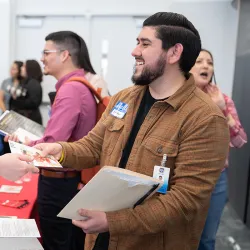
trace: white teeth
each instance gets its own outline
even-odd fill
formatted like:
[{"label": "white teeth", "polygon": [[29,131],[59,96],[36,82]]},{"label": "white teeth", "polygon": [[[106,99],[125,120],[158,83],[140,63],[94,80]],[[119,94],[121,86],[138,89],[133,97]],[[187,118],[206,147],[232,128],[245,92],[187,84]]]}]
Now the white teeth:
[{"label": "white teeth", "polygon": [[145,63],[143,62],[136,62],[136,65],[143,65]]}]

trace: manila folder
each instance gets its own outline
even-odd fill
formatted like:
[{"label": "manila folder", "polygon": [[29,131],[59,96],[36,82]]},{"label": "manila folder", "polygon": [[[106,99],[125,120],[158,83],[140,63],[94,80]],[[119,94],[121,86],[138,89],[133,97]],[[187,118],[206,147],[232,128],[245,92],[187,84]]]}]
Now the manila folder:
[{"label": "manila folder", "polygon": [[105,166],[93,177],[61,211],[58,215],[59,217],[77,220],[85,219],[78,214],[78,210],[81,208],[91,210],[107,212],[121,210],[119,209],[131,208],[140,203],[155,192],[162,186],[163,182],[157,179],[128,170],[115,167]]}]

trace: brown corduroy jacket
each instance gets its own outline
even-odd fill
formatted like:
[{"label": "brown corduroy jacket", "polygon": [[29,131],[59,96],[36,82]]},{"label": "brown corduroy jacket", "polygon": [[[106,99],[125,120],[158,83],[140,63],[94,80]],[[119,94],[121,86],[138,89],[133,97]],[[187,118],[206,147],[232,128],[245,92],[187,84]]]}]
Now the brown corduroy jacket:
[{"label": "brown corduroy jacket", "polygon": [[[110,235],[109,250],[196,250],[206,218],[211,193],[223,167],[228,153],[229,141],[229,131],[226,120],[221,112],[208,95],[195,87],[192,75],[178,91],[166,100],[157,102],[152,106],[139,131],[126,166],[127,169],[150,176],[153,175],[154,166],[160,164],[164,153],[168,155],[167,166],[170,170],[169,189],[165,195],[156,194],[134,209],[127,209],[107,213]],[[94,129],[85,138],[73,143],[61,142],[65,155],[64,166],[69,166],[78,170],[93,166],[100,162],[100,166],[118,166],[122,151],[128,138],[140,104],[146,88],[145,86],[134,86],[122,91],[113,97],[107,109]],[[126,115],[121,119],[115,117],[110,114],[112,109],[119,100],[129,105]],[[92,250],[96,235],[88,235],[86,239],[86,250]]]}]

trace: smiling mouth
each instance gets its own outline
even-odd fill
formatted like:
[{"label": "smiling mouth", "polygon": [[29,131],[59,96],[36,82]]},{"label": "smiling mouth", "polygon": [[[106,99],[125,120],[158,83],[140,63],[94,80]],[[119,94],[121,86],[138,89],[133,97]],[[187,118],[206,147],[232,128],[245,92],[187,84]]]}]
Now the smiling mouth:
[{"label": "smiling mouth", "polygon": [[136,61],[136,64],[134,65],[139,66],[146,64],[145,63],[141,61]]}]

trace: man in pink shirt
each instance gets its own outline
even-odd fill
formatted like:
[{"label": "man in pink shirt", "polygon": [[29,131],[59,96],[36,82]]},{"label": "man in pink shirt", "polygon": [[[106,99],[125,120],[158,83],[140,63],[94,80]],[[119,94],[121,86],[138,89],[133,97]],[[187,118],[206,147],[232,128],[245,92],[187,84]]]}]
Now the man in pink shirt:
[{"label": "man in pink shirt", "polygon": [[[75,33],[68,31],[61,31],[49,34],[45,39],[46,41],[41,60],[44,65],[44,74],[54,76],[58,81],[56,84],[56,96],[51,109],[51,116],[42,139],[28,142],[30,146],[43,142],[68,141],[74,141],[78,140],[87,134],[94,126],[96,122],[96,102],[91,92],[86,86],[79,82],[68,80],[72,77],[84,77],[86,73],[96,74],[91,64],[87,47],[83,39]],[[45,250],[84,250],[84,240],[85,236],[82,230],[72,225],[71,221],[62,218],[58,218],[57,215],[66,204],[74,197],[77,192],[77,187],[80,181],[80,172],[74,171],[67,171],[61,172],[57,170],[49,170],[41,169],[38,190],[38,207],[43,244]]]}]

